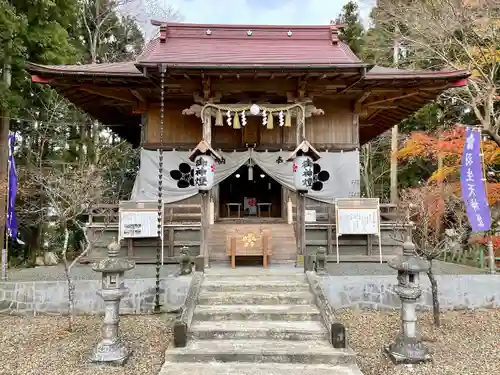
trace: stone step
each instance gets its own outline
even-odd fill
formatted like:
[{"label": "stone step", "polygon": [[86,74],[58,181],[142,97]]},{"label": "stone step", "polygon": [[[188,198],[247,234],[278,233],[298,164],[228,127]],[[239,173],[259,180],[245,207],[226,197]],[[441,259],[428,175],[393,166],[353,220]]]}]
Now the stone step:
[{"label": "stone step", "polygon": [[217,283],[221,282],[229,284],[232,283],[237,283],[239,284],[247,282],[250,283],[258,283],[256,282],[264,283],[273,284],[271,283],[279,284],[296,283],[294,282],[302,283],[308,285],[304,274],[298,275],[243,275],[228,273],[228,276],[209,275],[211,274],[205,275],[205,283]]},{"label": "stone step", "polygon": [[222,279],[217,280],[209,279],[204,282],[202,286],[202,291],[215,292],[233,292],[257,290],[276,291],[309,291],[309,285],[306,281],[290,279],[292,280],[285,279],[276,281],[277,280],[269,280],[266,278],[237,278],[233,280]]},{"label": "stone step", "polygon": [[190,340],[185,348],[169,348],[165,354],[165,362],[202,362],[206,363],[211,361],[222,362],[244,362],[277,363],[346,365],[355,365],[355,353],[349,349],[334,349],[328,341],[296,341],[262,340],[254,340]]},{"label": "stone step", "polygon": [[190,336],[196,339],[262,339],[287,340],[328,340],[328,336],[327,331],[322,322],[318,321],[247,321],[243,320],[239,321],[210,321],[194,322],[190,329]]},{"label": "stone step", "polygon": [[274,277],[278,276],[291,277],[298,277],[305,280],[305,276],[301,267],[295,267],[288,265],[272,265],[266,269],[262,267],[248,266],[239,266],[234,269],[227,267],[219,267],[215,266],[206,270],[206,276],[209,277],[218,277],[217,276],[225,278],[230,277],[243,277],[247,276],[251,277],[260,276]]},{"label": "stone step", "polygon": [[212,305],[198,305],[195,310],[194,315],[195,321],[215,321],[238,320],[248,320],[291,321],[301,321],[305,320],[320,321],[321,317],[319,310],[314,304],[309,305]]},{"label": "stone step", "polygon": [[363,375],[357,366],[339,366],[318,364],[276,363],[246,363],[232,362],[226,363],[220,362],[198,363],[184,363],[166,362],[163,366],[159,375]]},{"label": "stone step", "polygon": [[215,292],[201,292],[198,298],[198,305],[247,305],[251,304],[258,305],[274,305],[278,304],[301,305],[309,305],[314,303],[314,297],[309,291],[280,292],[264,291],[261,290],[257,291],[253,291],[233,293]]}]

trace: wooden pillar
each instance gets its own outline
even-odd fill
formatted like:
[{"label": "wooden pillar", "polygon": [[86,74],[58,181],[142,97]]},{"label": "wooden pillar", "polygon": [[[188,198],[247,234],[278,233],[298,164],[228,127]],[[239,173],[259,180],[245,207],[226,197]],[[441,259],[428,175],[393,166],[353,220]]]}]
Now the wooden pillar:
[{"label": "wooden pillar", "polygon": [[[299,264],[299,259],[304,255],[305,247],[305,213],[306,199],[305,194],[297,192],[296,211],[296,228],[297,250],[297,261]],[[297,146],[301,144],[305,139],[305,126],[304,122],[305,118],[305,114],[302,109],[298,109],[296,119],[296,140]]]},{"label": "wooden pillar", "polygon": [[[209,256],[210,258],[209,250],[208,241],[210,225],[210,201],[211,191],[207,191],[209,192],[201,193],[201,225],[200,248],[200,254],[203,255],[206,269],[209,266]],[[207,108],[203,114],[203,128],[202,132],[204,141],[211,146],[211,140],[212,136],[211,131],[211,120],[210,109]]]},{"label": "wooden pillar", "polygon": [[201,197],[201,238],[200,245],[201,243],[200,254],[204,256],[205,267],[209,267],[209,250],[208,241],[210,226],[210,191],[200,193]]},{"label": "wooden pillar", "polygon": [[390,179],[390,199],[392,204],[398,204],[398,165],[397,161],[398,139],[398,125],[395,125],[392,129],[391,142],[391,146]]}]

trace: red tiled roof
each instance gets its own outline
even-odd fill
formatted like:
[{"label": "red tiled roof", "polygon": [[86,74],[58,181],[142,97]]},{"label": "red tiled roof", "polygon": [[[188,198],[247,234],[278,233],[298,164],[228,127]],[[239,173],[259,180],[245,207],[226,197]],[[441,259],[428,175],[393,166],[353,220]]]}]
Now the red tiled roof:
[{"label": "red tiled roof", "polygon": [[140,77],[144,75],[139,71],[135,65],[135,62],[123,62],[119,63],[103,63],[95,64],[73,65],[43,65],[32,63],[27,63],[26,68],[28,71],[32,71],[40,73],[61,74],[71,74],[76,75],[80,74],[85,75],[102,75],[106,76],[110,75],[125,76],[135,76]]},{"label": "red tiled roof", "polygon": [[467,78],[470,74],[467,70],[445,71],[434,71],[412,70],[407,70],[377,66],[375,66],[367,72],[366,79],[368,80],[391,79],[397,78],[400,79],[426,79],[447,78],[451,78],[456,77],[457,79],[462,78]]},{"label": "red tiled roof", "polygon": [[164,63],[168,65],[189,66],[251,66],[255,65],[264,66],[312,66],[361,65],[362,63],[349,48],[345,43],[339,41],[335,26],[279,26],[235,25],[206,25],[173,23],[161,28],[160,37],[150,42],[143,52],[137,59],[137,64],[142,65]]}]

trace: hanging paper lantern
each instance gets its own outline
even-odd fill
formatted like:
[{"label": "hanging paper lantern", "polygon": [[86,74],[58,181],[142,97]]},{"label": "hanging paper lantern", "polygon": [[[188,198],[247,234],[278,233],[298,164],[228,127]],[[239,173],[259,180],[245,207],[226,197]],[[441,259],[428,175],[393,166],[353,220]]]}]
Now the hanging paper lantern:
[{"label": "hanging paper lantern", "polygon": [[255,116],[257,116],[260,112],[260,108],[257,104],[253,104],[250,108],[250,113]]},{"label": "hanging paper lantern", "polygon": [[226,114],[227,118],[227,121],[226,119],[228,126],[232,126],[231,111],[228,110]]},{"label": "hanging paper lantern", "polygon": [[293,166],[294,182],[296,190],[301,192],[305,192],[309,191],[312,186],[313,182],[313,163],[312,159],[308,156],[298,156],[294,159]]},{"label": "hanging paper lantern", "polygon": [[267,121],[267,129],[269,130],[273,129],[273,113],[271,112],[269,112],[269,115]]},{"label": "hanging paper lantern", "polygon": [[285,119],[285,125],[283,126],[287,127],[291,127],[291,115],[290,110],[287,110],[286,116]]},{"label": "hanging paper lantern", "polygon": [[242,126],[246,126],[247,123],[245,110],[244,109],[241,113],[241,124]]},{"label": "hanging paper lantern", "polygon": [[235,112],[234,118],[233,121],[233,129],[241,129],[239,118],[238,112]]},{"label": "hanging paper lantern", "polygon": [[219,109],[216,114],[215,125],[216,126],[223,126],[223,118],[221,110]]},{"label": "hanging paper lantern", "polygon": [[197,156],[195,160],[194,179],[195,186],[197,186],[199,191],[209,191],[213,186],[214,181],[215,163],[213,157],[209,155],[202,154]]},{"label": "hanging paper lantern", "polygon": [[282,127],[284,126],[284,113],[285,112],[281,111],[279,113],[279,126]]},{"label": "hanging paper lantern", "polygon": [[266,126],[267,124],[267,111],[264,109],[263,108],[262,115],[262,120],[263,126]]}]

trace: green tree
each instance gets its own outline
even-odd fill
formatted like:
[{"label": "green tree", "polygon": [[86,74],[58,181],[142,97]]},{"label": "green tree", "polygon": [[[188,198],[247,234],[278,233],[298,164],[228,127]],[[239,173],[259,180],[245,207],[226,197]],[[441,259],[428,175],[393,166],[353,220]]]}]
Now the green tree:
[{"label": "green tree", "polygon": [[339,34],[342,40],[348,44],[351,49],[358,57],[361,55],[363,47],[363,39],[364,29],[359,16],[359,9],[357,3],[351,0],[343,6],[341,14],[337,17],[337,23],[345,25],[340,31]]}]

